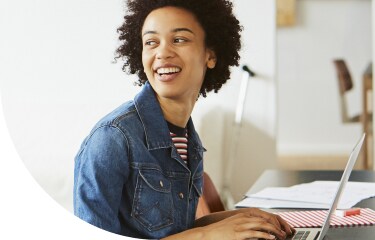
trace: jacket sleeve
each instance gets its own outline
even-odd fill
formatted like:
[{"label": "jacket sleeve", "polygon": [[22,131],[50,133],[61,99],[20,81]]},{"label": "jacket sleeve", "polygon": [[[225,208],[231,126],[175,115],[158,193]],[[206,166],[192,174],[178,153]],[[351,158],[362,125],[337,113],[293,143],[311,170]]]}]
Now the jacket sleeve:
[{"label": "jacket sleeve", "polygon": [[74,177],[74,191],[73,195],[74,209],[74,214],[83,220],[102,229],[115,233],[120,233],[121,229],[120,223],[118,217],[123,187],[127,179],[129,173],[128,154],[128,142],[126,136],[119,128],[111,126],[102,126],[93,131],[83,144],[75,160]]}]

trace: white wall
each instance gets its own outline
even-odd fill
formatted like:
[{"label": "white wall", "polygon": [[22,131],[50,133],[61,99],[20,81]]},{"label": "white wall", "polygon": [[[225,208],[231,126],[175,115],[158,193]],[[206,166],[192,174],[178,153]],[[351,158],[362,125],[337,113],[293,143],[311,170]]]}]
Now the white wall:
[{"label": "white wall", "polygon": [[[2,68],[0,72],[0,84],[4,113],[10,133],[21,158],[38,183],[55,199],[68,210],[72,211],[72,193],[74,157],[82,141],[97,120],[123,102],[133,98],[140,88],[133,86],[134,77],[124,74],[121,70],[121,63],[112,64],[115,49],[118,43],[116,29],[121,24],[123,15],[123,0],[101,1],[97,0],[63,1],[40,0],[36,1],[8,1],[4,3],[1,16],[0,61]],[[274,1],[236,0],[236,9],[244,27],[244,46],[242,62],[250,65],[259,76],[252,86],[252,93],[248,100],[257,104],[248,104],[245,114],[241,145],[237,157],[243,173],[249,181],[245,183],[237,171],[232,182],[237,199],[243,194],[265,167],[274,166],[275,154],[275,106],[274,89],[275,56]],[[239,81],[241,74],[240,68],[233,68],[232,80],[217,94],[210,94],[207,99],[200,99],[193,114],[197,127],[208,150],[206,158],[206,168],[220,189],[224,170],[225,150],[230,143],[223,141],[227,133],[223,130],[226,125],[230,131],[239,88]],[[216,126],[217,130],[206,127]],[[247,17],[250,12],[253,18]],[[255,21],[259,17],[261,22]]]},{"label": "white wall", "polygon": [[66,208],[72,211],[72,193],[74,157],[82,141],[97,120],[105,114],[126,100],[131,99],[138,89],[132,85],[132,78],[122,73],[120,64],[111,64],[117,44],[116,28],[121,24],[123,11],[121,0],[103,1],[96,0],[60,1],[40,0],[42,1],[9,1],[4,5],[1,22],[2,35],[0,39],[1,65],[0,77],[4,112],[10,133],[21,158],[36,180],[49,194]]},{"label": "white wall", "polygon": [[[375,3],[373,0],[372,2],[372,40],[372,52],[373,66],[372,71],[374,74],[375,66],[374,62],[375,56],[375,46],[374,42],[375,38]],[[375,106],[375,98],[372,99],[373,103],[373,106]],[[375,123],[373,120],[373,129],[375,129]],[[375,140],[373,143],[373,149],[375,149]],[[373,166],[373,170],[375,170],[375,163]],[[373,86],[375,81],[373,77]]]},{"label": "white wall", "polygon": [[341,123],[339,107],[339,96],[336,75],[332,59],[341,57],[346,59],[354,79],[354,88],[348,98],[350,114],[359,113],[361,109],[362,74],[372,57],[372,46],[373,40],[371,32],[371,0],[337,0],[333,1],[323,0],[297,0],[297,22],[295,26],[277,29],[278,68],[278,107],[279,111],[278,118],[278,154],[283,155],[302,155],[307,154],[324,155],[331,154],[335,155],[346,154],[351,150],[354,143],[359,137],[362,131],[360,124],[345,125]]},{"label": "white wall", "polygon": [[[112,64],[114,50],[118,44],[116,30],[122,21],[123,9],[122,0],[102,1],[97,0],[63,1],[12,1],[2,2],[0,18],[2,33],[0,40],[0,86],[4,112],[10,133],[22,160],[40,185],[55,199],[68,210],[72,210],[73,160],[81,142],[96,121],[105,114],[123,102],[133,97],[140,88],[132,86],[134,78],[121,72],[121,64]],[[245,28],[244,34],[244,45],[242,62],[247,64],[259,75],[251,83],[240,144],[238,152],[238,161],[232,184],[234,196],[237,200],[266,167],[275,167],[275,133],[276,109],[274,96],[275,88],[275,56],[274,1],[236,0],[236,11]],[[200,99],[193,114],[197,127],[208,150],[206,161],[206,168],[219,187],[221,186],[228,143],[224,140],[230,131],[242,72],[238,68],[234,68],[231,80],[218,95],[212,94],[206,99]],[[305,77],[312,77],[313,73],[305,74],[301,65],[294,65],[303,61],[297,55],[306,56],[310,53],[297,44],[310,40],[298,35],[301,27],[292,28],[278,31],[280,48],[279,57],[283,51],[288,53],[288,58],[278,62],[289,67],[278,67],[278,71],[290,69],[292,78],[280,79],[280,90],[309,86],[308,90],[288,92],[289,97],[298,92],[303,97],[296,102],[303,102],[309,94],[315,96],[317,91],[325,98],[333,97],[336,102],[338,97],[326,90],[325,84],[336,90],[333,73],[329,76],[330,63],[322,64],[323,60],[315,56],[306,58],[311,65],[319,64],[318,72],[324,73],[326,81],[320,82],[321,88],[313,89]],[[297,143],[306,143],[314,147],[322,140],[314,120],[318,114],[310,112],[296,116],[295,113],[312,107],[312,102],[308,101],[301,106],[295,105],[287,96],[280,93],[279,100],[280,113],[279,136],[280,142],[294,151],[299,148]],[[340,137],[334,134],[322,139],[332,143],[352,144],[350,136],[359,132],[360,127],[330,127],[332,122],[339,121],[339,115],[329,111],[337,111],[337,106],[333,102],[317,108],[319,114],[327,114],[332,117],[320,118],[325,132],[332,129],[336,133],[342,130]],[[290,40],[281,41],[284,30],[286,36],[297,32],[294,47],[286,45]],[[211,126],[227,126],[228,131],[218,132],[207,132],[207,124]],[[305,1],[309,4],[328,2],[335,3],[342,2],[367,4],[368,1],[344,1]],[[316,7],[309,7],[309,11],[301,9],[299,4],[298,14],[309,16],[310,9],[317,11]],[[357,76],[362,69],[362,63],[352,63]],[[337,6],[323,8],[334,13]],[[315,52],[325,52],[329,50],[321,46]],[[338,52],[344,47],[336,46]],[[324,78],[319,75],[312,80]],[[353,55],[357,51],[347,50]],[[361,10],[360,17],[366,16]],[[349,11],[353,6],[345,8]]]},{"label": "white wall", "polygon": [[238,68],[233,68],[231,80],[220,90],[219,94],[209,94],[207,98],[199,100],[194,111],[193,116],[200,132],[203,143],[208,150],[205,156],[205,169],[210,175],[219,191],[223,186],[225,174],[229,174],[231,193],[235,201],[240,200],[251,185],[265,169],[276,167],[276,112],[275,51],[275,2],[271,0],[260,1],[256,0],[236,0],[235,5],[235,13],[243,26],[242,39],[243,47],[241,53],[241,65],[246,64],[256,73],[256,77],[250,78],[242,123],[234,151],[233,158],[233,170],[227,165],[231,158],[232,136],[234,129],[234,117],[240,86],[240,81],[244,73]]}]

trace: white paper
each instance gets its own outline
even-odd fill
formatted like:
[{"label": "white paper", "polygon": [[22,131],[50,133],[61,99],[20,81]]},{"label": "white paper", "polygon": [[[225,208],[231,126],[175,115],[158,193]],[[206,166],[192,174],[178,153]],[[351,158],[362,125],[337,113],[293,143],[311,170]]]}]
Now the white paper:
[{"label": "white paper", "polygon": [[235,205],[236,208],[250,207],[263,208],[287,208],[300,209],[298,208],[307,209],[328,209],[329,205],[327,204],[308,203],[302,202],[291,201],[281,200],[266,199],[256,198],[246,197],[246,198],[242,200]]},{"label": "white paper", "polygon": [[[236,207],[244,207],[248,206],[266,208],[317,208],[328,209],[332,202],[337,190],[339,182],[337,181],[316,181],[314,182],[301,184],[288,187],[272,187],[266,188],[255,194],[246,194],[247,198],[236,204]],[[341,198],[338,205],[338,209],[345,209],[350,208],[362,200],[375,196],[375,183],[363,182],[348,182],[345,187]]]}]

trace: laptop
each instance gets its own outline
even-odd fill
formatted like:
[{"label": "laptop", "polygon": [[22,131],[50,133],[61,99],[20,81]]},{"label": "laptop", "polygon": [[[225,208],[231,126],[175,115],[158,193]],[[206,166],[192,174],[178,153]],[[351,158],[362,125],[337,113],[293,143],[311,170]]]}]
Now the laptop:
[{"label": "laptop", "polygon": [[336,210],[339,201],[345,186],[348,181],[350,175],[355,164],[362,146],[365,137],[364,133],[361,138],[356,145],[352,151],[340,181],[337,191],[333,200],[330,206],[328,213],[324,222],[321,228],[296,228],[296,233],[292,236],[291,236],[286,239],[296,239],[317,240],[323,240],[330,226],[330,222],[333,215]]}]

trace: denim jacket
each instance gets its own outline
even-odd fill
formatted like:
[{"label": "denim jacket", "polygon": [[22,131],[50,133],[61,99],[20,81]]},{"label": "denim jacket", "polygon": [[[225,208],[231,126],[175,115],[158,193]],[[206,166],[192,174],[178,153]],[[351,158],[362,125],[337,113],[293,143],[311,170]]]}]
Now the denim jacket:
[{"label": "denim jacket", "polygon": [[151,239],[158,239],[193,227],[198,199],[202,195],[203,177],[203,152],[205,151],[190,119],[187,126],[189,135],[188,148],[189,167],[184,163],[173,144],[168,127],[151,85],[147,82],[135,99],[124,104],[98,122],[83,143],[75,159],[74,178],[74,214],[85,221],[100,228],[115,233],[131,237]]}]

